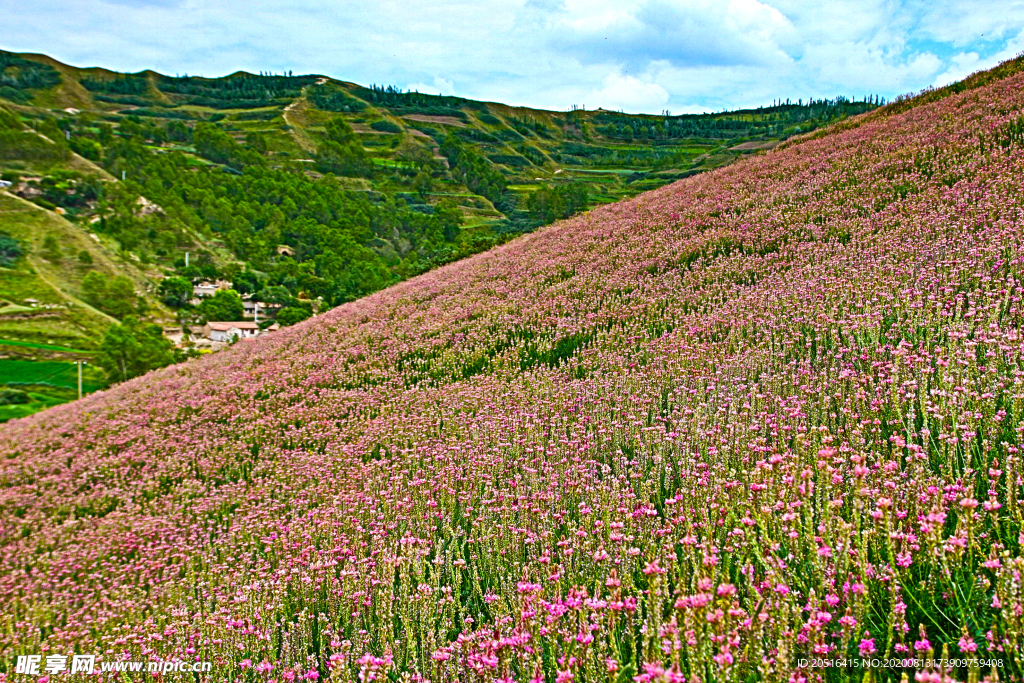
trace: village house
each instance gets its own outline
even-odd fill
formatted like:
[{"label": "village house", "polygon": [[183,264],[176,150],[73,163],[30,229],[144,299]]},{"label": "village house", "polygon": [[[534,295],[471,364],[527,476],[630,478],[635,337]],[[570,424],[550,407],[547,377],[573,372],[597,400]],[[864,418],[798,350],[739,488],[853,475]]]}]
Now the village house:
[{"label": "village house", "polygon": [[243,298],[243,307],[247,318],[251,318],[256,314],[263,318],[269,315],[274,317],[281,307],[281,304],[262,302],[255,302],[249,299]]},{"label": "village house", "polygon": [[215,342],[227,342],[234,338],[244,339],[257,336],[261,333],[258,324],[251,321],[235,321],[231,322],[208,322],[203,328],[203,336]]},{"label": "village house", "polygon": [[214,282],[205,281],[194,285],[193,290],[194,296],[199,298],[213,296],[219,290],[226,290],[231,288],[231,283],[223,280],[218,280]]}]

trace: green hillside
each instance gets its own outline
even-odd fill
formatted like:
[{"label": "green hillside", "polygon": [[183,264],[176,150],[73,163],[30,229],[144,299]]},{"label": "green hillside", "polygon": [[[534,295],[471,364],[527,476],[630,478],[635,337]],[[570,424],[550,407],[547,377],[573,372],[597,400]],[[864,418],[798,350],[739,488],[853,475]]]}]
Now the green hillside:
[{"label": "green hillside", "polygon": [[[128,312],[165,325],[195,323],[216,313],[191,307],[180,284],[176,297],[160,284],[167,278],[228,280],[237,291],[284,307],[286,323],[354,299],[437,266],[476,253],[539,226],[769,148],[787,138],[874,108],[875,102],[839,99],[705,115],[631,115],[603,110],[554,112],[344,82],[317,75],[235,73],[221,78],[169,77],[151,71],[129,74],[64,65],[46,56],[0,52],[0,173],[12,184],[0,198],[0,229],[20,243],[23,254],[0,272],[0,347],[14,354],[61,355],[60,348],[92,351],[107,327]],[[128,277],[139,299],[126,309],[82,290],[88,273]]]}]

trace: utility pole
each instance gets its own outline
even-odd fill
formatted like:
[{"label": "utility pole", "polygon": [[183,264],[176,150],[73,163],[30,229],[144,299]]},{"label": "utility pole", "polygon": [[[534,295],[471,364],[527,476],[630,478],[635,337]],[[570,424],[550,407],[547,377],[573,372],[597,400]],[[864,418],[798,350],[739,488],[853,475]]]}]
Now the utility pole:
[{"label": "utility pole", "polygon": [[82,399],[82,373],[83,375],[82,367],[85,361],[76,361],[76,365],[78,366],[78,382],[77,386],[78,390],[78,399]]},{"label": "utility pole", "polygon": [[189,252],[186,252],[185,263],[187,269],[189,266]]}]

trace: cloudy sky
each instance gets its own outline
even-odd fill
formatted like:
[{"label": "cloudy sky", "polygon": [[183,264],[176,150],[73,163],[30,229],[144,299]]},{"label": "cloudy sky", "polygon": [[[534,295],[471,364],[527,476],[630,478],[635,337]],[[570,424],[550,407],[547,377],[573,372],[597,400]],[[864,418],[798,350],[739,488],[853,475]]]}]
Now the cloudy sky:
[{"label": "cloudy sky", "polygon": [[900,94],[950,82],[1024,51],[1024,0],[621,0],[433,0],[429,1],[359,0],[331,3],[295,0],[0,0],[0,48],[21,52],[42,52],[68,63],[130,71],[151,68],[166,74],[224,75],[235,70],[316,73],[366,84],[373,83],[560,110],[576,105],[640,112],[700,112],[770,103],[772,99]]}]

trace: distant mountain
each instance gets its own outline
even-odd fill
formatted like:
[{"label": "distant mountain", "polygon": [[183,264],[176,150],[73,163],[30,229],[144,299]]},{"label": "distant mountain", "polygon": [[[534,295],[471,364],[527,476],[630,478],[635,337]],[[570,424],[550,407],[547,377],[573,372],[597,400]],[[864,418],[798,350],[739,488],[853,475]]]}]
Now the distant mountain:
[{"label": "distant mountain", "polygon": [[[839,100],[789,104],[708,115],[632,115],[602,110],[555,112],[349,83],[317,75],[235,73],[225,77],[167,76],[150,71],[129,74],[69,66],[43,55],[0,53],[0,170],[20,199],[0,198],[0,227],[22,242],[24,254],[0,275],[0,353],[71,358],[66,349],[92,352],[122,306],[83,297],[82,282],[89,272],[125,276],[135,284],[138,314],[171,328],[203,317],[192,305],[160,294],[165,277],[230,281],[241,294],[267,299],[292,309],[289,321],[368,294],[401,280],[485,249],[555,220],[734,161],[788,138],[872,109],[876,102]],[[47,238],[59,242],[58,253],[43,257]]]}]

